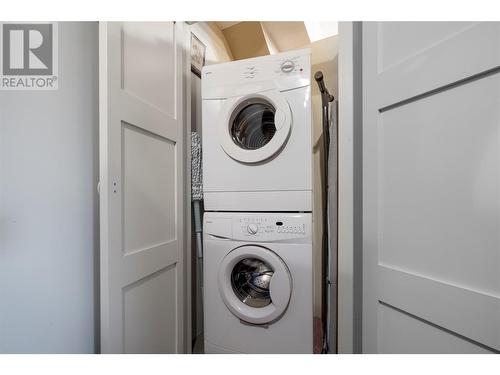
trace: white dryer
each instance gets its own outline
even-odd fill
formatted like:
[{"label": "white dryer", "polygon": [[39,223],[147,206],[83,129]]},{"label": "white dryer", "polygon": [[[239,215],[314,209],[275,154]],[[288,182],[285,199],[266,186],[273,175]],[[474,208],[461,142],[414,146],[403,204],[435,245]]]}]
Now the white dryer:
[{"label": "white dryer", "polygon": [[310,213],[224,213],[206,212],[204,216],[204,301],[205,353],[313,353],[313,288],[312,259],[312,217]]},{"label": "white dryer", "polygon": [[202,73],[202,95],[203,171],[204,202],[206,210],[235,211],[312,211],[312,150],[310,49],[284,53],[214,65],[204,66]]}]

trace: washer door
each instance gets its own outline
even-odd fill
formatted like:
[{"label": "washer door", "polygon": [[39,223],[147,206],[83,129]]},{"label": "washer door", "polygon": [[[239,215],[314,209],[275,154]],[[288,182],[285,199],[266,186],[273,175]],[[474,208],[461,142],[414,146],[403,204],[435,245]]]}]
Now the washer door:
[{"label": "washer door", "polygon": [[231,158],[244,163],[257,163],[273,157],[283,148],[287,141],[291,130],[292,122],[290,107],[280,92],[275,90],[263,93],[253,94],[238,98],[229,98],[222,112],[222,117],[219,122],[219,133],[220,143],[223,149]]},{"label": "washer door", "polygon": [[272,251],[263,247],[251,245],[245,245],[235,249],[225,256],[220,265],[218,282],[221,296],[228,309],[237,317],[246,322],[254,324],[264,324],[272,322],[279,318],[285,312],[290,300],[292,288],[292,281],[289,270],[281,258]]}]

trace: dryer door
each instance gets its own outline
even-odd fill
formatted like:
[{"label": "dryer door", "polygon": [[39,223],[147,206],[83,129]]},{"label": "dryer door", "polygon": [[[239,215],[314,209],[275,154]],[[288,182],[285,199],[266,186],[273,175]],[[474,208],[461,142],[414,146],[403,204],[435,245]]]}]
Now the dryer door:
[{"label": "dryer door", "polygon": [[274,252],[261,246],[245,245],[232,250],[221,262],[218,281],[220,294],[227,308],[237,317],[246,322],[259,325],[270,323],[280,318],[286,310],[290,300],[292,289],[292,280],[289,270],[281,258]]},{"label": "dryer door", "polygon": [[257,163],[271,158],[280,152],[287,142],[292,126],[292,117],[289,105],[281,93],[275,89],[270,91],[247,95],[242,97],[228,99],[221,113],[221,118],[219,122],[219,137],[222,148],[234,160],[245,163]]}]

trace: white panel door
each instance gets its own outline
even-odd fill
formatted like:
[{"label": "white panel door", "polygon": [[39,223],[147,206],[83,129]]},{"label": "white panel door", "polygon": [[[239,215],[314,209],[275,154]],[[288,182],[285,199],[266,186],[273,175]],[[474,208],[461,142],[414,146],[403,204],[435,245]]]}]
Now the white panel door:
[{"label": "white panel door", "polygon": [[183,26],[172,22],[118,23],[100,23],[100,174],[101,240],[101,352],[106,353],[178,353],[184,351],[184,322],[183,208],[184,174],[183,170],[184,132],[182,107],[183,89],[182,79],[183,69]]},{"label": "white panel door", "polygon": [[424,22],[389,23],[363,23],[363,221],[363,352],[394,353],[474,353],[500,351],[500,31],[500,23]]}]

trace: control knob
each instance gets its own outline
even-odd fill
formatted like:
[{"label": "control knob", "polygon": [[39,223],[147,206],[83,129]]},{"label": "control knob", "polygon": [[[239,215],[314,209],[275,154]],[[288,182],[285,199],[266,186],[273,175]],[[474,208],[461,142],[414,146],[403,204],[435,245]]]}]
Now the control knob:
[{"label": "control knob", "polygon": [[248,233],[253,234],[251,235],[255,235],[258,231],[258,226],[255,224],[252,223],[248,225],[247,228]]},{"label": "control knob", "polygon": [[294,62],[289,60],[285,60],[281,65],[281,68],[282,72],[287,73],[291,72],[294,70],[295,66]]}]

